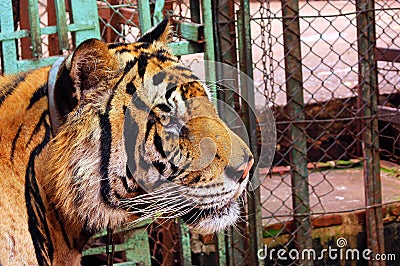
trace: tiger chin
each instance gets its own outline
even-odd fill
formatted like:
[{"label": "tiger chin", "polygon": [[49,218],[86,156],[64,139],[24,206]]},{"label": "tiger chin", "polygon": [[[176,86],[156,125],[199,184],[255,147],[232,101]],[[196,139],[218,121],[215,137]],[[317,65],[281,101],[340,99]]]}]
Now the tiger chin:
[{"label": "tiger chin", "polygon": [[191,227],[203,233],[214,233],[234,224],[239,216],[238,199],[246,188],[254,158],[244,141],[230,130],[219,117],[208,90],[189,69],[179,65],[178,60],[167,47],[170,32],[169,20],[165,19],[133,44],[107,44],[95,39],[88,40],[79,45],[74,52],[63,61],[57,73],[51,97],[48,77],[50,66],[16,75],[0,77],[0,154],[0,186],[3,190],[0,200],[2,212],[0,223],[0,265],[79,265],[83,247],[88,239],[96,232],[153,217],[180,217]]}]

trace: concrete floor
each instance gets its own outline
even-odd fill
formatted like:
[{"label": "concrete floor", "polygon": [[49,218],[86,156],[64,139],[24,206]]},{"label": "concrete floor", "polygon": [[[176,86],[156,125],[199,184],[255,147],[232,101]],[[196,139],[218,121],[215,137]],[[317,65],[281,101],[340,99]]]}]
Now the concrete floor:
[{"label": "concrete floor", "polygon": [[[364,180],[362,167],[345,169],[337,169],[322,171],[314,171],[309,176],[310,203],[313,213],[322,214],[322,213],[348,211],[363,208],[365,204]],[[263,208],[262,213],[263,217],[268,217],[265,221],[270,223],[286,221],[291,219],[290,214],[292,210],[291,185],[291,179],[290,174],[286,173],[281,175],[273,174],[272,178],[268,177],[264,180],[261,189],[261,198]],[[400,178],[388,173],[381,171],[382,193],[382,201],[385,203],[400,200]]]}]

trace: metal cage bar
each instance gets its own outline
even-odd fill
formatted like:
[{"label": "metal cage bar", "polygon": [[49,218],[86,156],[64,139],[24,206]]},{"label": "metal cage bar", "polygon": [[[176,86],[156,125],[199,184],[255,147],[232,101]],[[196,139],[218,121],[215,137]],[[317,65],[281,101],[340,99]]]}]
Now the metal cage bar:
[{"label": "metal cage bar", "polygon": [[[291,152],[291,170],[290,170],[292,185],[293,218],[295,222],[295,242],[297,250],[312,249],[310,204],[309,197],[309,184],[308,179],[306,138],[304,124],[296,122],[305,120],[304,107],[302,64],[302,60],[300,40],[299,5],[299,0],[282,0],[283,32],[283,36],[285,59],[286,93],[288,112],[290,122],[290,135],[292,143]],[[313,264],[311,260],[299,260],[301,264],[307,263],[309,265]]]},{"label": "metal cage bar", "polygon": [[[364,167],[365,190],[366,220],[367,246],[372,250],[373,254],[384,254],[384,237],[382,215],[382,197],[380,171],[379,146],[378,111],[377,107],[378,103],[377,64],[375,60],[374,48],[376,47],[376,43],[374,1],[368,0],[357,0],[356,5],[358,14],[357,19],[358,50],[359,64],[359,95],[360,101],[359,106],[362,116],[367,118],[362,121],[365,128],[362,138],[363,145]],[[372,265],[384,265],[384,262],[368,262]]]}]

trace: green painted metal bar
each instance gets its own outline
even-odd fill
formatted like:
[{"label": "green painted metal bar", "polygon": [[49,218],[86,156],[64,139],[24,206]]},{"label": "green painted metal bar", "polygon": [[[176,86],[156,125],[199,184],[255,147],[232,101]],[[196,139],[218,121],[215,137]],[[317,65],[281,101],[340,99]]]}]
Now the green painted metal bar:
[{"label": "green painted metal bar", "polygon": [[66,11],[65,4],[64,0],[54,0],[57,24],[57,33],[60,47],[59,47],[61,51],[68,50],[69,46],[68,33],[68,28],[66,18]]},{"label": "green painted metal bar", "polygon": [[147,266],[151,266],[151,260],[149,240],[149,236],[146,227],[140,229],[132,230],[124,232],[124,236],[126,239],[126,245],[125,252],[127,261],[135,261],[140,265]]},{"label": "green painted metal bar", "polygon": [[[106,246],[102,246],[100,247],[95,247],[87,249],[83,251],[83,256],[97,255],[100,254],[106,253]],[[126,250],[131,248],[130,244],[124,243],[122,244],[115,244],[115,252],[125,251]]]},{"label": "green painted metal bar", "polygon": [[229,242],[228,244],[225,238],[225,235],[227,231],[223,231],[223,232],[218,233],[217,238],[218,257],[218,265],[220,266],[224,266],[228,265],[227,262],[227,256],[229,259],[228,253],[227,253],[229,249],[227,249],[227,246],[230,246]]},{"label": "green painted metal bar", "polygon": [[55,61],[60,57],[58,56],[54,56],[50,57],[45,57],[41,58],[38,60],[31,60],[33,59],[25,60],[19,60],[14,63],[17,65],[17,71],[12,73],[15,73],[19,71],[26,71],[39,68],[42,67],[49,66],[55,63]]},{"label": "green painted metal bar", "polygon": [[[2,52],[3,73],[14,73],[18,72],[18,67],[16,63],[17,57],[17,50],[16,43],[14,39],[9,39],[1,42],[2,49],[3,53]],[[0,3],[0,34],[5,35],[14,33],[14,25],[12,8],[12,4],[11,0],[2,0]]]},{"label": "green painted metal bar", "polygon": [[114,263],[113,266],[139,266],[137,265],[141,266],[142,264],[135,262],[124,262],[120,263]]},{"label": "green painted metal bar", "polygon": [[[365,191],[366,219],[367,247],[372,250],[373,256],[376,254],[384,254],[385,250],[384,243],[384,233],[382,217],[382,197],[380,173],[379,143],[378,112],[378,83],[377,64],[375,58],[374,49],[376,46],[376,37],[375,24],[374,1],[370,0],[356,0],[357,22],[358,46],[359,70],[359,107],[362,111],[361,116],[366,117],[363,121],[362,126],[364,129],[362,138],[363,146]],[[370,261],[368,265],[385,265],[384,261]]]},{"label": "green painted metal bar", "polygon": [[[113,233],[115,234],[123,232],[130,230],[139,229],[137,228],[147,227],[151,222],[152,224],[152,219],[145,219],[138,223],[130,226],[125,226],[114,230]],[[102,236],[107,236],[107,230],[102,230],[104,231],[99,232],[92,236],[93,238],[104,237]]]},{"label": "green painted metal bar", "polygon": [[[293,121],[290,126],[290,135],[293,146],[291,152],[291,165],[292,195],[294,220],[296,228],[295,233],[295,243],[297,250],[302,250],[312,248],[310,207],[309,198],[307,160],[307,155],[306,138],[304,124],[295,122],[304,120],[305,115],[304,110],[303,83],[302,71],[299,14],[299,0],[282,0],[283,30],[284,49],[285,59],[286,93],[289,121]],[[299,263],[302,264],[313,265],[312,260],[301,260],[300,258]]]},{"label": "green painted metal bar", "polygon": [[190,266],[192,265],[191,258],[191,253],[190,238],[189,229],[187,225],[181,220],[179,220],[179,225],[181,237],[180,236],[181,256],[181,261],[183,266]]},{"label": "green painted metal bar", "polygon": [[[210,92],[213,100],[217,106],[217,90],[215,85],[216,83],[216,69],[215,60],[216,62],[215,54],[214,39],[213,16],[212,12],[213,12],[212,4],[211,0],[202,0],[202,16],[204,28],[204,35],[205,45],[204,50],[205,68],[206,78],[209,85]],[[218,262],[220,266],[227,265],[226,256],[226,247],[225,236],[223,233],[219,233],[217,237],[218,255]]]},{"label": "green painted metal bar", "polygon": [[88,35],[90,37],[91,33],[94,36],[90,38],[96,38],[95,36],[97,35],[96,32],[98,28],[98,23],[95,22],[97,21],[93,21],[83,24],[75,23],[68,25],[68,31],[73,32],[84,31],[87,33],[84,35]]},{"label": "green painted metal bar", "polygon": [[[116,244],[114,248],[116,252],[121,251],[125,251],[125,255],[128,262],[113,265],[136,265],[151,266],[151,256],[149,250],[149,236],[147,231],[147,227],[152,221],[150,218],[132,226],[117,229],[114,233],[119,233],[124,232],[124,243],[120,244]],[[83,255],[86,256],[101,254],[106,253],[106,247],[104,246],[87,249],[83,251]],[[106,229],[103,231],[96,234],[91,238],[99,238],[104,237],[107,233]]]},{"label": "green painted metal bar", "polygon": [[215,56],[214,39],[214,35],[212,11],[212,5],[211,0],[202,0],[202,8],[204,31],[205,44],[204,55],[206,71],[207,82],[209,83],[210,92],[216,103],[217,97],[217,92],[215,84],[216,80],[216,75]]},{"label": "green painted metal bar", "polygon": [[179,25],[179,30],[182,37],[186,40],[197,42],[202,41],[204,41],[204,26],[201,24],[194,23],[190,22],[180,22]]},{"label": "green painted metal bar", "polygon": [[[48,35],[57,33],[57,26],[50,26],[40,29],[42,30],[42,34],[44,35]],[[68,26],[70,26],[69,24]]]},{"label": "green painted metal bar", "polygon": [[[250,8],[248,0],[241,0],[240,3],[241,7],[239,12],[238,21],[239,55],[239,63],[241,72],[240,85],[242,97],[244,97],[250,106],[255,106],[254,91],[254,84],[247,78],[243,76],[244,74],[253,79],[253,70],[252,49],[251,38],[250,15]],[[248,220],[249,225],[250,249],[250,255],[251,265],[262,265],[262,262],[258,260],[257,253],[259,249],[263,248],[262,227],[261,205],[260,194],[260,189],[258,188],[247,193],[247,207],[250,214]],[[243,112],[243,120],[246,126],[250,140],[250,147],[256,162],[258,161],[257,144],[257,126],[255,118],[248,106],[245,106]],[[258,178],[258,172],[251,171],[252,178]]]},{"label": "green painted metal bar", "polygon": [[13,40],[26,37],[29,37],[29,33],[28,30],[19,30],[21,31],[11,32],[4,32],[6,31],[0,32],[0,41]]},{"label": "green painted metal bar", "polygon": [[[224,84],[229,84],[233,88],[239,88],[238,80],[236,44],[237,39],[235,25],[236,15],[233,1],[227,0],[212,0],[213,7],[214,29],[214,44],[216,61],[232,66],[232,68],[223,67],[222,64],[217,64],[216,68],[217,74],[217,80],[224,80]],[[225,236],[225,245],[224,249],[226,265],[240,265],[245,261],[249,239],[243,236],[247,235],[247,226],[240,223],[233,228],[229,228]],[[235,92],[228,90],[217,90],[218,99],[223,101],[231,107],[234,108],[239,106]],[[230,114],[224,110],[224,106],[219,106],[219,112],[222,114]],[[226,116],[227,121],[234,121],[235,117]],[[237,112],[243,110],[235,108]],[[243,24],[241,18],[239,23]],[[244,41],[240,38],[239,42]],[[242,28],[237,32],[241,32]]]},{"label": "green painted metal bar", "polygon": [[205,45],[187,41],[182,41],[178,42],[168,43],[168,47],[171,48],[176,56],[183,55],[198,53],[200,53],[204,51],[204,46]]},{"label": "green painted metal bar", "polygon": [[72,13],[72,23],[79,25],[86,25],[84,24],[90,25],[90,29],[83,29],[75,32],[75,38],[76,46],[85,40],[91,38],[95,38],[99,39],[101,38],[100,34],[100,30],[98,17],[97,4],[95,0],[81,0],[77,1],[71,1],[70,10]]},{"label": "green painted metal bar", "polygon": [[154,9],[153,20],[153,25],[156,25],[163,20],[163,12],[164,4],[165,4],[164,0],[156,0]]},{"label": "green painted metal bar", "polygon": [[140,29],[142,34],[143,34],[149,30],[150,30],[152,26],[150,9],[150,5],[149,0],[138,0],[139,16]]},{"label": "green painted metal bar", "polygon": [[42,56],[41,35],[40,23],[40,19],[38,5],[38,1],[36,0],[28,0],[29,19],[30,23],[30,32],[31,42],[32,52],[33,56],[37,58],[41,56]]},{"label": "green painted metal bar", "polygon": [[[29,31],[27,30],[18,30],[20,31],[6,32],[0,32],[0,41],[19,39],[22,38],[29,37]],[[85,30],[94,30],[96,27],[95,23],[90,23],[88,24],[69,24],[67,27],[69,32],[73,32]],[[41,34],[46,35],[54,34],[57,33],[57,26],[48,26],[41,29]]]}]

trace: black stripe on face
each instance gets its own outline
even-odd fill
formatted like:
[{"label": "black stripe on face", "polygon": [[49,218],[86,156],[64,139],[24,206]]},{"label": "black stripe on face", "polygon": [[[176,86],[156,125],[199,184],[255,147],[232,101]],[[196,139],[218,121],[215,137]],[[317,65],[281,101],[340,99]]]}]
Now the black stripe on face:
[{"label": "black stripe on face", "polygon": [[5,92],[1,95],[0,96],[0,106],[1,106],[7,97],[11,95],[18,86],[19,84],[25,80],[26,76],[27,73],[23,73],[15,77],[15,79],[9,83],[3,86]]},{"label": "black stripe on face", "polygon": [[136,44],[136,48],[139,49],[148,49],[150,47],[151,43],[145,42],[137,45]]},{"label": "black stripe on face", "polygon": [[[123,80],[128,72],[136,65],[137,61],[135,58],[134,60],[130,61],[128,61],[124,69],[124,73],[123,74],[116,83],[113,88],[113,90],[119,86],[119,85]],[[111,101],[112,97],[110,100]]]},{"label": "black stripe on face", "polygon": [[126,66],[125,66],[123,75],[121,77],[114,86],[114,88],[117,88],[122,81],[125,77],[128,72],[136,65],[137,61],[135,58],[134,60],[127,62]]},{"label": "black stripe on face", "polygon": [[177,84],[173,82],[169,82],[166,89],[167,90],[165,96],[167,101],[168,101],[172,94],[176,89]]},{"label": "black stripe on face", "polygon": [[12,163],[14,159],[15,150],[16,148],[16,144],[18,140],[22,129],[22,125],[20,126],[19,126],[18,130],[14,138],[13,138],[11,151],[10,160]]},{"label": "black stripe on face", "polygon": [[137,192],[140,190],[136,187],[131,188],[128,184],[127,179],[133,180],[132,179],[134,178],[127,164],[126,166],[126,176],[121,176],[120,178],[122,181],[125,189],[127,193],[132,193]]},{"label": "black stripe on face", "polygon": [[132,52],[132,51],[126,48],[123,48],[114,52],[117,54],[129,53]]},{"label": "black stripe on face", "polygon": [[33,94],[30,100],[30,102],[27,108],[28,111],[36,102],[37,102],[44,97],[47,96],[47,89],[48,85],[49,84],[45,83],[36,90]]},{"label": "black stripe on face", "polygon": [[145,74],[148,63],[149,56],[148,53],[141,53],[138,57],[138,71],[139,77],[143,79]]},{"label": "black stripe on face", "polygon": [[133,118],[131,114],[129,108],[125,114],[124,127],[125,146],[125,150],[127,154],[127,163],[126,172],[127,178],[132,179],[133,177],[131,173],[135,173],[137,168],[135,157],[136,148],[137,142],[137,137],[139,133],[139,129],[137,124],[135,120]]},{"label": "black stripe on face", "polygon": [[199,79],[200,78],[193,74],[193,73],[190,69],[184,66],[180,65],[176,65],[172,67],[174,68],[172,69],[179,71],[179,74],[184,77],[188,79],[199,80]]},{"label": "black stripe on face", "polygon": [[135,59],[131,61],[128,61],[124,69],[124,75],[125,75],[135,66],[138,61],[135,57]]},{"label": "black stripe on face", "polygon": [[[126,193],[133,193],[138,192],[138,189],[136,187],[132,188],[128,185],[127,178],[129,177],[125,176],[118,176],[122,183],[124,187]],[[121,196],[120,198],[122,198]]]},{"label": "black stripe on face", "polygon": [[166,76],[166,75],[165,71],[162,71],[158,73],[153,76],[153,84],[156,86],[162,83]]},{"label": "black stripe on face", "polygon": [[157,161],[153,162],[152,163],[155,168],[156,168],[159,173],[159,174],[163,175],[164,171],[166,167],[166,166],[163,162]]},{"label": "black stripe on face", "polygon": [[111,43],[113,44],[108,44],[108,49],[114,49],[120,47],[125,47],[129,44],[123,43]]},{"label": "black stripe on face", "polygon": [[146,128],[145,137],[145,141],[146,143],[149,136],[151,128],[152,129],[156,122],[156,118],[154,112],[151,110],[149,114],[147,123]]},{"label": "black stripe on face", "polygon": [[178,62],[175,58],[171,57],[171,55],[165,50],[163,49],[161,49],[151,54],[151,57],[155,57],[162,62],[170,61],[177,62]]},{"label": "black stripe on face", "polygon": [[111,199],[111,180],[109,180],[109,174],[108,174],[110,158],[111,150],[112,138],[111,125],[109,117],[109,112],[111,108],[111,102],[113,94],[108,101],[106,109],[104,113],[100,113],[99,116],[101,132],[100,141],[100,149],[101,153],[100,168],[100,173],[102,177],[101,182],[101,195],[104,201],[109,204],[113,206]]},{"label": "black stripe on face", "polygon": [[35,167],[35,160],[50,140],[51,132],[50,125],[43,119],[43,123],[45,130],[45,135],[41,143],[38,144],[33,150],[30,155],[26,171],[25,179],[25,198],[28,215],[28,227],[35,250],[36,257],[39,265],[50,265],[53,263],[54,247],[52,242],[49,227],[45,215],[46,210],[40,192],[36,178]]},{"label": "black stripe on face", "polygon": [[130,94],[131,95],[135,94],[137,89],[136,88],[133,82],[132,81],[130,82],[126,85],[126,93]]},{"label": "black stripe on face", "polygon": [[159,136],[157,132],[154,135],[154,140],[153,142],[157,151],[158,151],[163,158],[167,158],[167,157],[163,148],[162,140],[160,136]]},{"label": "black stripe on face", "polygon": [[168,113],[171,112],[171,109],[168,105],[164,104],[159,104],[155,106],[164,112]]},{"label": "black stripe on face", "polygon": [[182,173],[184,168],[178,168],[176,165],[172,164],[171,165],[172,174],[167,178],[168,181],[172,181]]}]

